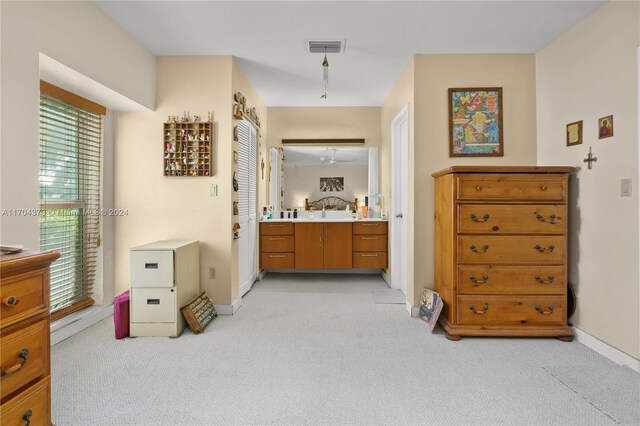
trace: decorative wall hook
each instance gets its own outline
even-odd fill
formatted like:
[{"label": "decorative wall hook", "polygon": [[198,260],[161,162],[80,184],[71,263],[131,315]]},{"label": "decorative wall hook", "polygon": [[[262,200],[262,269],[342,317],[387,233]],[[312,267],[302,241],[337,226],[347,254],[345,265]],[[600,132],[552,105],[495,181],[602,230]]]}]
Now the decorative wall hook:
[{"label": "decorative wall hook", "polygon": [[592,169],[592,164],[593,162],[597,162],[597,157],[594,157],[592,153],[592,149],[590,145],[588,156],[583,161],[586,163],[588,163],[588,169]]}]

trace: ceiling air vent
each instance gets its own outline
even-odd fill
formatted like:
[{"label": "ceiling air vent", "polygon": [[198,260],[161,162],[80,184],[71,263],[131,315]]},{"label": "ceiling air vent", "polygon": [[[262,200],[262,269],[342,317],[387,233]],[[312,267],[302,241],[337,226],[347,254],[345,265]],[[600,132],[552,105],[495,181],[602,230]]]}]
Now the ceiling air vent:
[{"label": "ceiling air vent", "polygon": [[344,53],[346,41],[345,39],[337,40],[305,40],[306,48],[309,53]]}]

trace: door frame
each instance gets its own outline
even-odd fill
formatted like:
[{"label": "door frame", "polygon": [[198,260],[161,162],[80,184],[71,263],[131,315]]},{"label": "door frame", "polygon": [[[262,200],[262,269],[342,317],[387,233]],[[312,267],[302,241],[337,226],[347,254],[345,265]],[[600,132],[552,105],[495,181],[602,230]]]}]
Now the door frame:
[{"label": "door frame", "polygon": [[[392,202],[390,215],[391,241],[390,247],[391,253],[391,287],[399,289],[405,294],[406,303],[408,300],[408,256],[409,252],[408,239],[408,208],[409,160],[408,156],[409,148],[409,106],[407,103],[391,122],[391,198]],[[402,127],[406,122],[406,138],[402,138]],[[403,213],[402,221],[395,218],[398,213]],[[402,201],[398,207],[398,199]]]}]

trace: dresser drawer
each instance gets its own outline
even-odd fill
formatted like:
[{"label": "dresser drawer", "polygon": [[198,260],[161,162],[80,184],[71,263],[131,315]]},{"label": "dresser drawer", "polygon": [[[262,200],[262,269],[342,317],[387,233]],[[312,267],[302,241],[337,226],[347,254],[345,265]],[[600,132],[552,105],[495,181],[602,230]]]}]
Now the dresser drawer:
[{"label": "dresser drawer", "polygon": [[261,246],[260,247],[261,252],[269,252],[273,253],[288,252],[294,252],[295,248],[295,243],[294,236],[291,235],[287,236],[271,236],[263,235],[260,239]]},{"label": "dresser drawer", "polygon": [[565,298],[561,296],[477,296],[463,295],[457,297],[457,319],[460,324],[473,325],[504,325],[508,326],[521,325],[552,325],[563,324],[565,320],[564,315]]},{"label": "dresser drawer", "polygon": [[353,252],[353,269],[383,269],[387,267],[387,252]]},{"label": "dresser drawer", "polygon": [[294,235],[294,224],[291,222],[278,222],[274,223],[260,223],[260,236],[269,235]]},{"label": "dresser drawer", "polygon": [[564,234],[566,230],[566,224],[567,210],[566,205],[502,205],[480,204],[467,204],[458,206],[458,233],[510,234]]},{"label": "dresser drawer", "polygon": [[51,426],[50,414],[51,410],[50,403],[50,377],[48,376],[3,404],[0,409],[0,417],[3,425],[11,426],[16,425],[45,426]]},{"label": "dresser drawer", "polygon": [[2,337],[0,345],[0,369],[7,374],[0,378],[0,397],[3,398],[37,378],[49,374],[49,322],[46,318],[33,324],[15,331]]},{"label": "dresser drawer", "polygon": [[353,235],[353,251],[356,252],[366,251],[371,252],[382,252],[387,251],[387,235]]},{"label": "dresser drawer", "polygon": [[0,289],[0,320],[3,327],[22,320],[35,314],[39,311],[43,311],[48,310],[49,303],[48,292],[48,269],[40,269],[30,272],[24,273],[7,278],[3,277]]},{"label": "dresser drawer", "polygon": [[564,266],[459,266],[458,271],[457,292],[461,294],[565,294],[566,286],[565,278],[566,271]]},{"label": "dresser drawer", "polygon": [[554,175],[542,175],[536,174],[532,175],[520,174],[471,174],[457,177],[458,199],[463,200],[546,200],[561,201],[567,198],[566,180],[564,176]]},{"label": "dresser drawer", "polygon": [[560,236],[470,236],[458,236],[458,258],[461,263],[482,264],[496,263],[509,264],[563,264],[565,260],[565,238]]},{"label": "dresser drawer", "polygon": [[294,253],[261,253],[261,269],[295,269],[295,258]]},{"label": "dresser drawer", "polygon": [[353,235],[387,235],[387,222],[381,221],[377,221],[375,222],[353,222]]}]

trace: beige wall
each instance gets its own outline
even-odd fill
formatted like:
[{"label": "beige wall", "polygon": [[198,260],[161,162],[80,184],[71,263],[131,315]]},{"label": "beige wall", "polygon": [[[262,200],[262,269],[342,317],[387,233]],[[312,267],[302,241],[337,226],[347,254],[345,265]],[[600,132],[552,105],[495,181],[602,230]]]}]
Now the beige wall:
[{"label": "beige wall", "polygon": [[[386,209],[391,212],[392,207],[391,180],[391,149],[392,121],[404,107],[408,105],[409,149],[409,171],[408,190],[409,194],[413,194],[414,188],[413,178],[414,174],[414,161],[412,161],[414,148],[414,59],[412,56],[387,96],[381,108],[381,141],[379,153],[380,161],[380,192],[385,196]],[[417,300],[413,301],[414,287],[414,250],[408,250],[408,272],[407,295],[410,304],[417,305]],[[407,217],[408,223],[408,247],[414,247],[414,197],[409,196]],[[393,227],[389,226],[389,248],[393,239]],[[386,273],[391,274],[391,263]]]},{"label": "beige wall", "polygon": [[[105,86],[148,108],[155,106],[155,58],[91,2],[2,2],[0,4],[1,12],[1,59],[2,65],[1,82],[1,140],[0,179],[2,186],[0,203],[3,209],[38,209],[39,195],[39,53],[42,53]],[[16,217],[4,216],[1,221],[1,240],[6,243],[19,243],[31,248],[39,248],[38,217]],[[105,170],[107,180],[111,170]],[[15,184],[18,176],[20,184]]]},{"label": "beige wall", "polygon": [[[411,304],[416,305],[423,287],[433,288],[434,264],[434,185],[432,173],[448,166],[458,164],[506,165],[536,165],[535,57],[531,55],[511,55],[507,54],[479,55],[460,54],[456,55],[414,55],[401,75],[382,106],[381,187],[391,206],[390,190],[391,152],[391,123],[402,107],[409,104],[409,210],[408,215],[409,249],[408,299]],[[484,87],[502,87],[505,107],[503,114],[504,124],[505,156],[485,158],[450,158],[448,150],[448,114],[447,89],[455,87]]]},{"label": "beige wall", "polygon": [[[416,218],[414,254],[415,264],[414,306],[423,287],[433,288],[434,264],[434,182],[431,173],[452,165],[536,165],[536,113],[535,56],[528,54],[460,54],[456,55],[415,55],[415,147],[412,157],[415,162],[414,184],[416,189],[414,193]],[[449,158],[449,142],[447,89],[459,87],[503,87],[503,99],[504,157]]]},{"label": "beige wall", "polygon": [[[174,239],[191,239],[200,241],[201,265],[201,289],[207,291],[217,305],[232,303],[232,206],[231,168],[232,164],[231,125],[232,85],[232,58],[228,56],[220,57],[161,57],[157,59],[157,109],[153,112],[139,112],[119,113],[116,119],[115,207],[128,210],[129,214],[116,220],[116,292],[128,289],[129,247],[157,240]],[[176,178],[164,177],[162,167],[163,146],[163,124],[169,115],[181,115],[184,110],[206,117],[208,111],[213,111],[215,123],[213,177]],[[209,187],[213,182],[218,185],[218,197],[209,197]],[[217,268],[217,279],[209,279],[208,268]]]},{"label": "beige wall", "polygon": [[[266,129],[266,108],[231,56],[183,56],[178,57],[160,57],[157,61],[157,109],[153,112],[120,113],[117,117],[116,130],[116,207],[129,210],[129,216],[118,218],[116,225],[116,282],[118,291],[128,288],[128,251],[130,247],[156,240],[173,239],[192,239],[200,241],[201,290],[206,290],[216,304],[231,304],[239,298],[237,241],[233,240],[232,226],[236,218],[232,216],[232,201],[238,198],[232,188],[233,156],[232,128],[235,124],[232,117],[233,91],[240,91],[247,97],[250,106],[255,106],[261,119],[263,136]],[[208,110],[213,112],[215,124],[213,173],[212,177],[178,178],[164,177],[162,169],[162,129],[168,115],[180,115],[186,110],[206,118]],[[218,184],[218,197],[210,197],[209,192],[210,184]],[[216,268],[216,279],[209,279],[209,268]]]},{"label": "beige wall", "polygon": [[[592,15],[538,53],[536,59],[538,105],[538,162],[542,165],[569,165],[581,168],[572,180],[570,221],[570,264],[569,279],[577,291],[577,311],[572,321],[577,327],[636,358],[640,358],[639,325],[638,228],[638,84],[637,51],[640,38],[640,7],[638,2],[609,2]],[[565,124],[583,119],[583,145],[565,147]],[[614,137],[598,141],[597,119],[614,114]],[[633,178],[633,197],[620,197],[620,179]],[[588,171],[583,161],[590,146],[599,161]]]},{"label": "beige wall", "polygon": [[380,145],[380,107],[268,107],[268,114],[269,128],[268,143],[270,147],[282,146],[281,139],[330,138],[365,138],[365,147],[376,147]]},{"label": "beige wall", "polygon": [[[368,165],[321,165],[317,166],[311,165],[287,165],[285,159],[284,172],[284,207],[293,209],[298,207],[298,202],[304,202],[305,198],[314,201],[324,197],[335,196],[351,202],[357,197],[364,202],[364,198],[368,193]],[[320,177],[344,177],[344,191],[338,192],[320,192]]]}]

